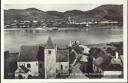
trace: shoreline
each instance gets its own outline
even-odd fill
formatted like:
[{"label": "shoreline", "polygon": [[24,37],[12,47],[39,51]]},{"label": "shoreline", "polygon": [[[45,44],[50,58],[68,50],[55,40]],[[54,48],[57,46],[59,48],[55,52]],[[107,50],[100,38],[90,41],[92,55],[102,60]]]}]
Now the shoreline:
[{"label": "shoreline", "polygon": [[38,31],[68,31],[72,30],[70,31],[79,30],[86,30],[84,31],[93,30],[123,30],[123,28],[104,28],[98,27],[100,28],[57,28],[53,29],[51,28],[47,29],[41,28],[8,28],[3,30],[6,31],[19,31],[26,30],[30,30],[35,31],[33,30]]}]

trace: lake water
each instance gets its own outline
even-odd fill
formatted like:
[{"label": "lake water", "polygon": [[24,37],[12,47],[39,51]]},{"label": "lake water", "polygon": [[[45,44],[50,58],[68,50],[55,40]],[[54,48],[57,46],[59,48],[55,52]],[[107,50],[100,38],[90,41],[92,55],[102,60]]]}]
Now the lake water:
[{"label": "lake water", "polygon": [[4,33],[4,49],[5,51],[8,50],[12,52],[18,52],[20,48],[21,45],[44,44],[45,44],[48,38],[48,36],[52,36],[51,37],[54,43],[61,46],[62,45],[68,45],[70,41],[79,40],[80,42],[81,43],[86,45],[87,44],[94,44],[110,42],[115,42],[122,41],[123,39],[123,30],[121,29],[112,30],[108,30],[104,29],[105,30],[94,30],[82,31],[84,30],[78,31],[73,30],[71,31],[50,31],[34,30],[5,30]]}]

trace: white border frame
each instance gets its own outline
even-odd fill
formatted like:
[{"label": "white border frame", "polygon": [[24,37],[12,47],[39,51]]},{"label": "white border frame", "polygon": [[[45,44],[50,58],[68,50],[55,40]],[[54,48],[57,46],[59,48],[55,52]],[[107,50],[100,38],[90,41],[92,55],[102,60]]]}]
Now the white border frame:
[{"label": "white border frame", "polygon": [[[4,83],[15,83],[20,82],[18,83],[23,83],[28,82],[26,83],[37,82],[35,83],[40,82],[127,82],[127,0],[26,0],[24,3],[23,0],[19,1],[21,0],[2,0],[1,3],[1,82]],[[4,55],[3,57],[4,53],[4,4],[19,4],[20,1],[20,4],[30,4],[31,1],[31,4],[78,4],[82,3],[82,4],[86,3],[84,4],[90,4],[88,3],[93,4],[123,4],[123,22],[124,20],[123,25],[123,34],[124,50],[124,64],[125,62],[124,67],[124,78],[122,79],[21,79],[23,80],[15,79],[4,79]],[[42,2],[44,3],[41,3]]]}]

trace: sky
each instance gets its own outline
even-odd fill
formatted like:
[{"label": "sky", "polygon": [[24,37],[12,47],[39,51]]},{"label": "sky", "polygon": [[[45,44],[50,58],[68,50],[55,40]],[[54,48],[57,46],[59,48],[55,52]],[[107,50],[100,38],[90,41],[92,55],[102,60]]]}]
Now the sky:
[{"label": "sky", "polygon": [[17,3],[24,4],[34,4],[47,3],[53,3],[51,4],[60,3],[64,3],[62,4],[67,3],[120,3],[128,1],[126,0],[1,0],[4,1],[5,4],[19,4]]},{"label": "sky", "polygon": [[35,8],[45,11],[58,11],[63,12],[69,10],[80,10],[85,11],[90,10],[97,7],[101,5],[102,4],[5,4],[4,7],[6,9],[22,9],[31,8]]},{"label": "sky", "polygon": [[45,11],[59,11],[63,12],[69,10],[80,10],[85,11],[90,10],[104,4],[121,4],[122,2],[122,0],[4,0],[4,9],[22,9],[31,8],[35,8]]}]

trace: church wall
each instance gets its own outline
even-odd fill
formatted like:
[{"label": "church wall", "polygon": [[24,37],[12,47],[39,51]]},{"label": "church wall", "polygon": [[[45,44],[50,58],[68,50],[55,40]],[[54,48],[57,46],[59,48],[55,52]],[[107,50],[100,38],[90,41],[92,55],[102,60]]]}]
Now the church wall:
[{"label": "church wall", "polygon": [[63,70],[68,70],[69,68],[69,62],[57,62],[56,64],[56,68],[57,70],[61,70],[61,64],[63,67],[62,71]]},{"label": "church wall", "polygon": [[57,62],[56,65],[56,74],[61,73],[63,73],[68,74],[69,72],[69,62]]}]

